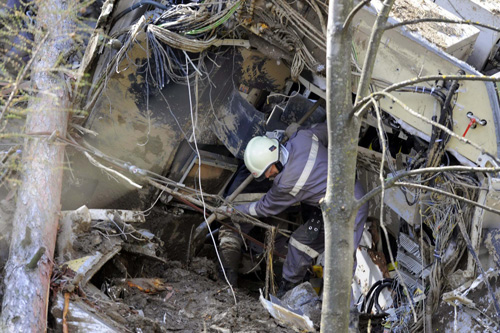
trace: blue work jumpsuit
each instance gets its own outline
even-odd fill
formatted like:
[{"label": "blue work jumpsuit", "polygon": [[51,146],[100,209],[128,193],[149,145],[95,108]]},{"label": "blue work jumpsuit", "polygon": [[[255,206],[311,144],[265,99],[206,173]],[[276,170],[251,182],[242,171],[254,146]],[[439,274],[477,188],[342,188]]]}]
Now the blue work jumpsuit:
[{"label": "blue work jumpsuit", "polygon": [[[276,215],[296,203],[301,202],[319,208],[319,200],[325,197],[327,181],[328,156],[327,149],[328,140],[326,123],[321,123],[309,129],[300,129],[292,136],[285,146],[289,153],[288,160],[281,172],[275,177],[272,188],[258,201],[242,205],[236,206],[237,210],[255,217],[264,217]],[[311,225],[310,223],[300,226],[292,235],[289,242],[287,255],[283,269],[283,278],[294,283],[301,282],[314,259],[324,251],[324,232],[322,215],[319,213],[320,222],[318,235],[313,240],[308,229]],[[359,210],[356,215],[354,235],[354,243],[355,249],[359,245],[368,213],[368,204],[366,203]],[[366,193],[358,180],[355,185],[355,196],[358,200]]]}]

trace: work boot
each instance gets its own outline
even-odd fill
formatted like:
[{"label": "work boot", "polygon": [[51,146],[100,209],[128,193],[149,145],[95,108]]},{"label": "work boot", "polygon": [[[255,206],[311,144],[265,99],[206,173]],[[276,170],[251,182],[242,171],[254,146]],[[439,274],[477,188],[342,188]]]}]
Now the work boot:
[{"label": "work boot", "polygon": [[[219,276],[221,280],[225,281],[227,276],[228,281],[233,287],[237,287],[238,274],[238,270],[240,262],[241,256],[241,250],[232,248],[220,248],[220,255],[222,263],[222,267],[219,271]],[[224,276],[224,271],[225,273],[226,276]]]},{"label": "work boot", "polygon": [[286,294],[286,292],[294,288],[298,285],[300,284],[300,282],[298,283],[291,282],[283,278],[280,282],[278,290],[276,294],[276,297],[280,299]]},{"label": "work boot", "polygon": [[238,273],[241,257],[241,253],[242,241],[239,235],[221,226],[219,233],[219,242],[220,240],[219,250],[220,258],[222,263],[222,267],[220,267],[219,276],[224,282],[226,280],[222,270],[223,267],[226,276],[229,282],[233,287],[237,287],[237,283]]}]

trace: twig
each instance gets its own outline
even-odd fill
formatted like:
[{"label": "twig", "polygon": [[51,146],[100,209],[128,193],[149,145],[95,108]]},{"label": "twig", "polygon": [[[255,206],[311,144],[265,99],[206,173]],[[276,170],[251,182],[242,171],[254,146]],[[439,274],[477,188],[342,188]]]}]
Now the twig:
[{"label": "twig", "polygon": [[371,0],[365,0],[361,2],[350,12],[343,25],[343,29],[344,29],[349,26],[356,13],[363,7],[369,3],[370,3]]},{"label": "twig", "polygon": [[428,186],[424,185],[411,183],[407,182],[395,182],[394,185],[395,186],[413,187],[430,191],[445,195],[458,200],[468,203],[486,210],[496,214],[500,214],[500,210],[494,209],[469,199],[464,198],[454,194]]},{"label": "twig", "polygon": [[[419,174],[436,172],[436,173],[453,171],[460,172],[476,172],[495,173],[500,172],[500,167],[478,167],[456,166],[447,166],[443,167],[438,167],[424,168],[408,171],[402,172],[395,175],[391,178],[385,182],[384,187],[387,188],[392,187],[397,180],[410,176]],[[381,185],[373,189],[359,200],[358,199],[356,207],[361,207],[365,203],[370,200],[381,192]]]},{"label": "twig", "polygon": [[365,107],[365,103],[371,102],[372,95],[377,100],[381,98],[378,94],[385,92],[387,93],[398,89],[403,87],[410,86],[417,83],[430,81],[443,80],[473,81],[481,81],[496,82],[500,82],[500,77],[487,76],[467,75],[433,75],[427,76],[419,77],[397,83],[390,86],[379,92],[375,92],[371,95],[369,95],[357,101],[354,106],[352,112],[356,117],[360,116],[360,109]]},{"label": "twig", "polygon": [[67,333],[69,332],[68,328],[67,319],[67,315],[69,308],[70,293],[69,292],[65,292],[67,293],[64,293],[64,305],[62,317],[62,325],[63,333]]},{"label": "twig", "polygon": [[[384,168],[386,153],[387,150],[385,137],[383,136],[384,130],[382,124],[382,119],[380,110],[378,106],[375,101],[373,101],[374,107],[376,113],[377,119],[377,123],[379,139],[382,145],[382,156],[380,166],[379,177],[381,184],[381,195],[380,214],[379,218],[381,227],[384,232],[384,235],[386,240],[386,244],[390,244],[389,236],[387,229],[383,220],[384,212],[384,201],[385,191],[384,172]],[[408,300],[408,302],[412,311],[415,323],[417,320],[417,315],[408,289],[400,272],[395,263],[394,256],[390,247],[389,247],[389,254],[391,262],[395,268],[399,281],[402,285]]]},{"label": "twig", "polygon": [[139,189],[142,189],[142,186],[137,184],[128,178],[117,171],[107,167],[103,165],[94,159],[90,154],[85,151],[84,152],[85,155],[91,163],[92,164],[97,167],[105,170],[125,180],[131,185]]},{"label": "twig", "polygon": [[369,93],[369,88],[374,68],[375,61],[384,31],[383,27],[386,23],[395,0],[384,0],[382,8],[380,12],[377,16],[371,32],[368,48],[363,64],[363,69],[358,86],[356,97],[356,102]]},{"label": "twig", "polygon": [[[148,183],[157,188],[163,190],[176,198],[180,198],[188,201],[198,206],[205,206],[209,210],[213,212],[213,214],[218,214],[226,216],[231,216],[228,212],[212,206],[205,203],[204,205],[200,200],[184,195],[156,182],[148,177],[147,179]],[[265,229],[271,229],[271,226],[255,218],[240,213],[241,215],[232,217],[239,222],[248,223],[258,226]]]},{"label": "twig", "polygon": [[265,254],[267,259],[266,262],[266,268],[265,289],[265,298],[268,299],[270,290],[274,295],[275,293],[274,283],[273,262],[274,242],[276,234],[276,229],[277,228],[273,227],[270,232],[267,233],[268,238],[267,243],[267,249]]},{"label": "twig", "polygon": [[420,19],[404,21],[394,24],[385,26],[384,29],[387,30],[396,28],[402,26],[407,25],[411,25],[420,23],[431,22],[447,23],[452,24],[458,24],[478,26],[492,30],[500,33],[500,28],[486,24],[469,20],[457,20],[438,18],[422,18]]},{"label": "twig", "polygon": [[32,270],[30,269],[35,269],[37,266],[38,262],[46,251],[46,248],[42,246],[38,250],[32,258],[28,264],[26,264],[26,268]]},{"label": "twig", "polygon": [[80,133],[85,134],[90,134],[94,136],[98,136],[98,133],[89,129],[86,128],[80,125],[74,123],[70,123],[69,125],[79,131]]},{"label": "twig", "polygon": [[46,33],[33,53],[30,59],[20,74],[16,79],[16,81],[7,101],[4,106],[0,115],[0,120],[2,119],[5,113],[13,99],[14,96],[18,89],[20,82],[21,82],[31,66],[36,57],[36,56],[40,49],[47,39],[50,33]]}]

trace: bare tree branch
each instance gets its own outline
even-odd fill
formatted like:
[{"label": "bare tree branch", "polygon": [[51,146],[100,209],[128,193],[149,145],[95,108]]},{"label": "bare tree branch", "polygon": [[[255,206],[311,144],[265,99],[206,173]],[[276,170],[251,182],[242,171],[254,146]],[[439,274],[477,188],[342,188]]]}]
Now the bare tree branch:
[{"label": "bare tree branch", "polygon": [[361,76],[356,95],[356,104],[360,99],[368,94],[375,62],[381,39],[384,32],[384,26],[386,23],[395,0],[384,0],[382,9],[376,18],[369,41],[368,49],[364,59]]},{"label": "bare tree branch", "polygon": [[[22,80],[23,80],[36,57],[41,48],[45,43],[49,35],[48,32],[42,39],[33,53],[30,59],[26,65],[23,70],[17,77],[12,90],[7,101],[6,102],[3,107],[0,116],[0,122],[3,117],[6,111],[9,107],[13,99],[15,94],[17,91]],[[5,128],[2,128],[1,132]]]},{"label": "bare tree branch", "polygon": [[[500,172],[500,167],[478,167],[456,166],[445,166],[443,167],[423,168],[399,173],[392,178],[384,182],[384,188],[389,188],[393,186],[399,180],[406,177],[420,174],[429,173],[452,172],[472,172],[495,173]],[[365,195],[364,197],[357,201],[357,207],[361,207],[362,205],[370,200],[377,195],[381,193],[382,189],[382,186],[378,186]]]},{"label": "bare tree branch", "polygon": [[[382,147],[382,156],[380,165],[379,178],[381,185],[381,200],[380,211],[379,215],[380,225],[384,233],[386,244],[390,244],[389,236],[388,231],[385,225],[383,216],[384,214],[384,204],[385,190],[384,173],[384,169],[385,159],[387,151],[387,146],[386,141],[384,135],[384,131],[382,123],[382,119],[380,110],[375,100],[372,101],[377,117],[377,124],[379,139],[381,143]],[[390,247],[389,246],[388,250],[391,262],[395,268],[399,280],[402,285],[406,295],[412,311],[414,317],[414,321],[417,322],[417,315],[412,301],[410,297],[410,293],[404,280],[395,262],[394,256]]]},{"label": "bare tree branch", "polygon": [[495,209],[479,203],[475,201],[468,199],[462,197],[451,193],[446,191],[440,190],[429,186],[418,184],[407,182],[395,182],[393,186],[408,187],[412,187],[422,189],[428,191],[437,193],[456,199],[464,202],[478,207],[496,214],[500,214],[500,210]]},{"label": "bare tree branch", "polygon": [[401,26],[410,25],[428,22],[434,22],[454,24],[470,25],[483,27],[500,33],[500,28],[486,24],[469,20],[456,20],[440,18],[435,18],[424,18],[413,20],[404,21],[394,24],[388,25],[383,29],[388,30],[393,29]]},{"label": "bare tree branch", "polygon": [[343,25],[343,29],[348,28],[352,20],[358,11],[366,5],[370,3],[372,1],[370,0],[364,0],[361,2],[350,12]]},{"label": "bare tree branch", "polygon": [[[376,100],[382,97],[377,95],[382,92],[386,92],[387,93],[398,89],[404,87],[413,85],[417,83],[430,81],[445,80],[472,81],[479,81],[500,82],[500,77],[487,76],[467,75],[434,75],[428,76],[419,77],[394,84],[388,87],[381,91],[375,92],[373,94]],[[371,102],[371,94],[357,101],[352,111],[356,116],[360,116],[361,114],[359,111],[363,108],[365,108],[365,104]]]},{"label": "bare tree branch", "polygon": [[[230,217],[232,214],[219,208],[210,205],[192,197],[181,193],[177,192],[170,188],[162,185],[149,178],[147,178],[148,183],[153,186],[166,192],[175,197],[181,198],[195,205],[200,206],[204,206],[215,214],[222,215]],[[234,217],[238,222],[249,223],[267,230],[272,230],[274,227],[267,224],[259,220],[239,212],[240,211],[235,211],[239,216]]]},{"label": "bare tree branch", "polygon": [[468,144],[475,148],[483,154],[487,155],[493,159],[498,163],[500,163],[500,159],[492,155],[483,148],[477,144],[451,131],[445,126],[437,122],[430,120],[412,109],[405,104],[400,100],[393,95],[387,93],[383,91],[382,92],[378,92],[373,95],[380,95],[388,97],[398,104],[406,111],[421,120],[427,123],[437,127],[442,130],[449,135],[466,144]]}]

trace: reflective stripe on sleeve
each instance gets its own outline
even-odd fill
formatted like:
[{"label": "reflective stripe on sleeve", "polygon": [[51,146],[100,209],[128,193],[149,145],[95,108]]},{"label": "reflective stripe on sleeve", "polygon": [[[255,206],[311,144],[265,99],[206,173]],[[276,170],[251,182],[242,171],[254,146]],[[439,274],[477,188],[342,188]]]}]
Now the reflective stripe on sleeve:
[{"label": "reflective stripe on sleeve", "polygon": [[249,211],[250,215],[255,216],[257,216],[256,208],[257,202],[254,202],[250,204],[248,210],[249,208]]},{"label": "reflective stripe on sleeve", "polygon": [[297,182],[293,188],[290,192],[291,196],[296,196],[301,189],[302,189],[310,175],[313,169],[314,165],[316,161],[319,145],[317,136],[313,133],[312,139],[312,143],[308,158],[304,168]]},{"label": "reflective stripe on sleeve", "polygon": [[290,245],[301,251],[309,256],[313,259],[319,256],[319,254],[317,251],[306,245],[301,243],[294,238],[292,237],[290,237],[289,245]]}]

